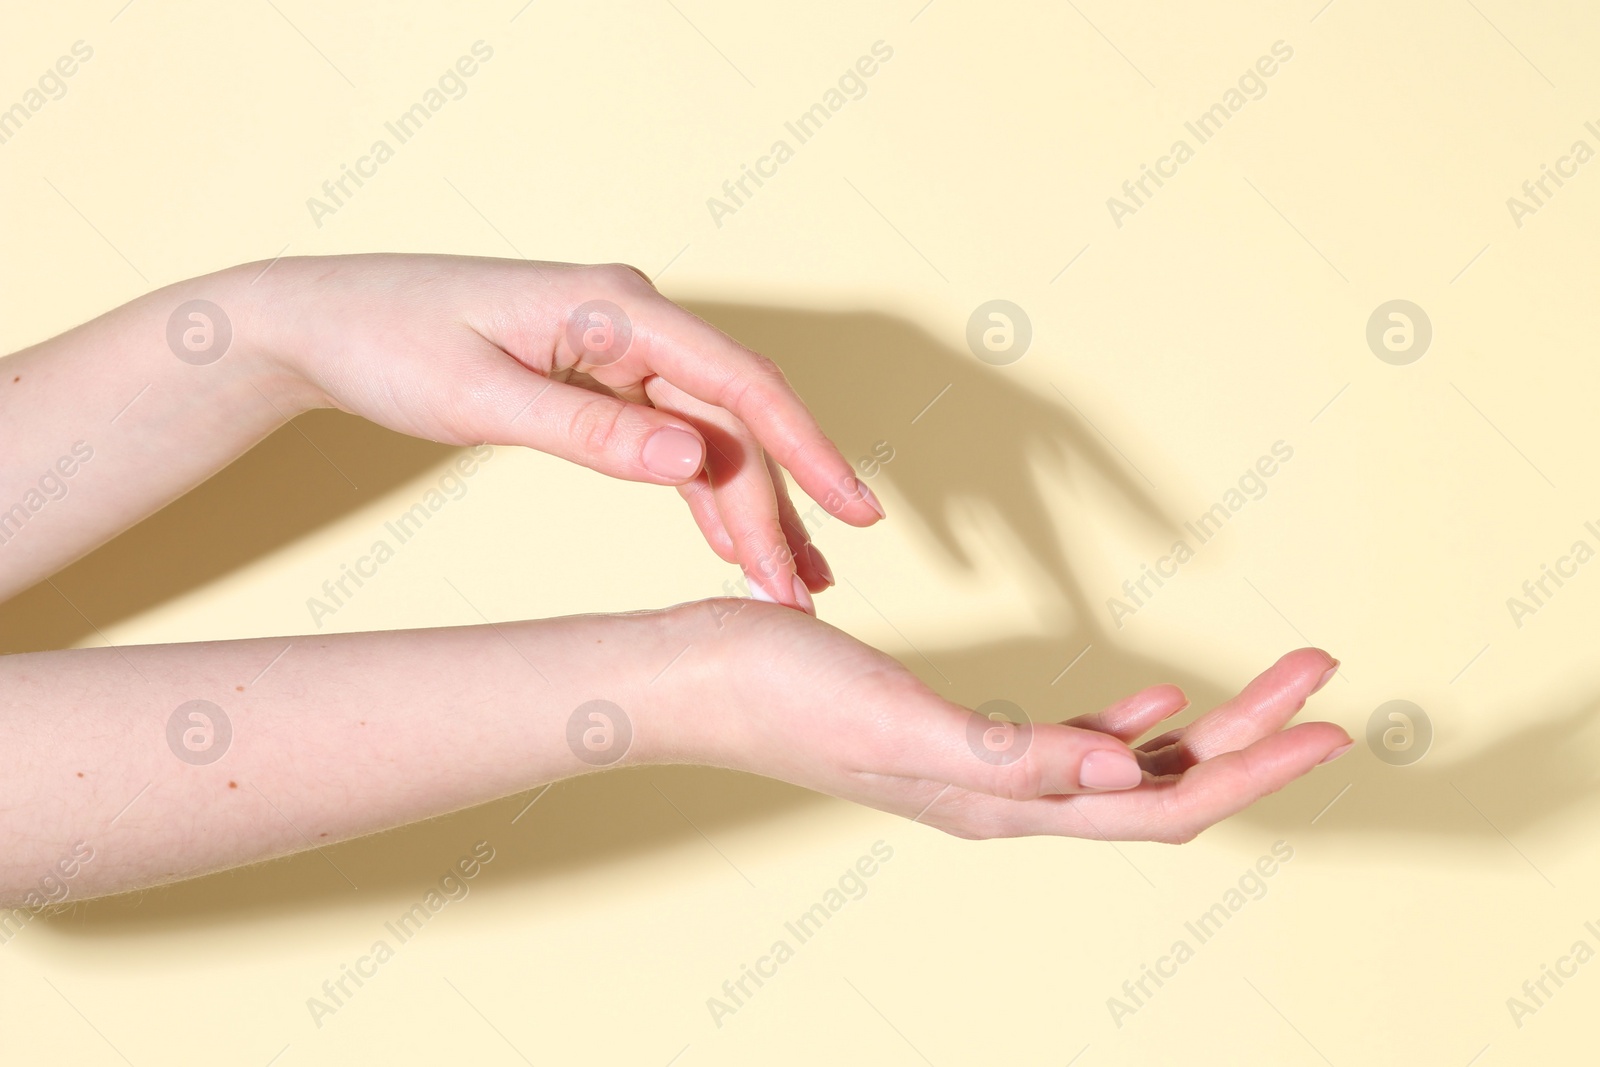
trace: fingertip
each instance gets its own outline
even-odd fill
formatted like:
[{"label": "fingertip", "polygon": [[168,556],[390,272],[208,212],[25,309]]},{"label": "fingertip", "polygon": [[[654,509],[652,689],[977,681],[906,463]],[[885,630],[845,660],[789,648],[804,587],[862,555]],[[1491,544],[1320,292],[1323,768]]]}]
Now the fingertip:
[{"label": "fingertip", "polygon": [[1145,693],[1152,704],[1170,708],[1166,715],[1174,715],[1188,708],[1191,702],[1184,690],[1176,684],[1165,683],[1146,689]]},{"label": "fingertip", "polygon": [[680,485],[693,479],[703,470],[706,454],[706,445],[700,435],[688,427],[670,424],[653,431],[646,439],[640,451],[640,462],[645,469],[668,484]]},{"label": "fingertip", "polygon": [[1287,653],[1281,657],[1274,666],[1283,670],[1307,674],[1314,679],[1323,677],[1328,674],[1330,668],[1337,668],[1340,662],[1324,649],[1314,646],[1306,646]]},{"label": "fingertip", "polygon": [[1272,749],[1280,753],[1282,757],[1300,768],[1295,775],[1307,773],[1310,768],[1336,760],[1350,750],[1354,743],[1348,732],[1336,724],[1323,721],[1311,721],[1296,724],[1278,733],[1259,740],[1244,750]]},{"label": "fingertip", "polygon": [[805,583],[797,573],[792,580],[793,595],[797,607],[809,615],[815,616],[816,610],[813,599]]},{"label": "fingertip", "polygon": [[[797,473],[797,479],[803,488],[833,516],[857,528],[869,527],[886,518],[885,510],[875,494],[858,478],[851,474],[846,474],[825,489]],[[842,469],[851,470],[846,463]]]},{"label": "fingertip", "polygon": [[857,480],[857,488],[859,492],[861,502],[873,511],[877,517],[873,522],[887,518],[884,508],[874,493],[864,484]]},{"label": "fingertip", "polygon": [[1133,753],[1127,749],[1099,748],[1086,754],[1080,764],[1078,776],[1080,786],[1086,790],[1099,791],[1119,791],[1137,787],[1143,780],[1143,771]]},{"label": "fingertip", "polygon": [[1318,765],[1324,765],[1332,762],[1338,759],[1347,753],[1353,746],[1354,742],[1350,740],[1346,741],[1336,746],[1318,761]]},{"label": "fingertip", "polygon": [[791,571],[787,577],[781,572],[769,579],[759,578],[745,567],[745,575],[751,598],[760,601],[799,610],[809,615],[816,616],[815,604],[805,583],[798,574]]},{"label": "fingertip", "polygon": [[1067,721],[1066,725],[1113,735],[1126,742],[1131,742],[1157,724],[1185,710],[1189,705],[1188,699],[1181,688],[1170,683],[1146,688],[1116,702],[1100,711],[1076,717]]},{"label": "fingertip", "polygon": [[1317,693],[1328,684],[1336,674],[1340,666],[1340,661],[1330,658],[1331,663],[1321,675],[1310,691],[1311,695]]},{"label": "fingertip", "polygon": [[1302,706],[1309,697],[1323,687],[1337,672],[1340,663],[1322,649],[1314,647],[1303,647],[1284,654],[1274,664],[1251,681],[1231,704],[1287,701],[1297,707]]},{"label": "fingertip", "polygon": [[836,584],[835,577],[825,557],[815,544],[808,542],[804,547],[804,556],[808,564],[807,568],[811,573],[815,581],[808,583],[814,592],[820,592]]}]

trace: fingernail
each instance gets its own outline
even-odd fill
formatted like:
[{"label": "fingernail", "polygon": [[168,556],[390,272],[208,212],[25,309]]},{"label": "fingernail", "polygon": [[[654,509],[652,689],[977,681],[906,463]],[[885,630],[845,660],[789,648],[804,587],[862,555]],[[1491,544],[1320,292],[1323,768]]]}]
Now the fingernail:
[{"label": "fingernail", "polygon": [[759,581],[746,572],[745,576],[751,599],[776,605],[781,603],[777,598],[765,590]]},{"label": "fingernail", "polygon": [[806,549],[809,558],[814,568],[828,585],[832,586],[836,584],[833,573],[824,556],[816,546],[808,543]]},{"label": "fingernail", "polygon": [[[796,607],[814,615],[814,602],[798,575],[793,575],[788,592],[792,599],[782,599],[764,585],[762,581],[745,572],[751,598],[755,600],[787,607]],[[778,575],[771,579],[772,584],[778,585],[784,580]]]},{"label": "fingernail", "polygon": [[1131,754],[1107,750],[1096,750],[1085,756],[1080,766],[1079,781],[1081,786],[1092,789],[1115,790],[1132,788],[1142,782],[1142,772],[1135,758]]},{"label": "fingernail", "polygon": [[692,478],[702,467],[705,455],[704,446],[697,436],[684,430],[669,426],[657,430],[647,438],[641,452],[641,462],[650,471],[660,477],[679,482]]},{"label": "fingernail", "polygon": [[1342,745],[1328,753],[1323,759],[1319,761],[1319,765],[1332,762],[1340,757],[1350,750],[1353,746],[1353,740]]},{"label": "fingernail", "polygon": [[884,509],[876,497],[868,487],[858,479],[857,486],[862,500],[868,504],[878,515],[880,519],[887,518]]},{"label": "fingernail", "polygon": [[793,579],[793,594],[800,608],[809,614],[815,614],[814,602],[809,591],[800,577],[796,574]]},{"label": "fingernail", "polygon": [[1332,666],[1328,668],[1311,691],[1312,695],[1321,690],[1336,674],[1340,665],[1339,661],[1335,660]]}]

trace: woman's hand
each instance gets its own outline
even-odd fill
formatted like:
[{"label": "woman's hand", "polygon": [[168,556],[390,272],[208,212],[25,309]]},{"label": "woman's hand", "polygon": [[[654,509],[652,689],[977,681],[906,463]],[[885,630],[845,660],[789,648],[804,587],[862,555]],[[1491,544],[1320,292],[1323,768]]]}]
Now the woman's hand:
[{"label": "woman's hand", "polygon": [[1323,721],[1284,726],[1331,677],[1339,664],[1319,649],[1289,652],[1235,697],[1178,730],[1135,747],[1140,737],[1189,704],[1180,688],[1156,685],[1091,714],[1049,723],[1035,708],[1032,725],[1008,727],[941,698],[893,659],[814,619],[744,601],[716,600],[675,608],[700,655],[686,656],[672,671],[694,699],[668,704],[681,709],[659,725],[668,750],[645,756],[743,769],[893,812],[970,839],[1045,834],[1077,837],[1182,842],[1347,750],[1352,741],[1340,727]]},{"label": "woman's hand", "polygon": [[1181,842],[1303,774],[1350,744],[1342,729],[1325,722],[1283,726],[1333,671],[1333,660],[1313,648],[1290,653],[1232,700],[1175,733],[1133,749],[1139,735],[1185,706],[1172,685],[1149,688],[1096,714],[1017,730],[938,697],[894,660],[803,613],[747,600],[717,599],[656,611],[421,630],[328,635],[294,641],[286,656],[283,638],[66,650],[0,657],[0,746],[11,758],[0,784],[0,907],[22,904],[76,842],[92,847],[95,859],[72,883],[74,898],[123,891],[320,846],[442,814],[611,765],[693,762],[747,770],[892,812],[966,838],[1037,834]]},{"label": "woman's hand", "polygon": [[306,384],[305,406],[333,406],[407,434],[451,444],[514,444],[536,448],[619,478],[677,486],[709,544],[725,560],[742,565],[755,596],[811,612],[811,595],[833,583],[832,573],[795,514],[780,467],[832,515],[861,527],[881,519],[882,509],[773,364],[665,298],[635,268],[418,255],[366,255],[281,260],[263,276],[270,295],[257,323],[266,356]]}]

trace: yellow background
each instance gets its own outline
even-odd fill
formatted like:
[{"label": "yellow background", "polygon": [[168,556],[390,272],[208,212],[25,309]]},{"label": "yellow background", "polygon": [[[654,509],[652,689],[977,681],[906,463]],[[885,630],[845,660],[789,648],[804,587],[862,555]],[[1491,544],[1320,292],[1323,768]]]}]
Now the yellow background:
[{"label": "yellow background", "polygon": [[[887,441],[895,456],[872,480],[891,517],[878,529],[815,528],[842,582],[820,599],[822,617],[899,656],[940,691],[972,704],[1000,696],[1056,719],[1156,680],[1181,682],[1203,709],[1296,645],[1325,646],[1345,669],[1309,707],[1358,737],[1353,753],[1183,848],[1049,839],[965,844],[918,825],[758,779],[681,767],[593,775],[395,833],[135,897],[75,906],[0,946],[1,1046],[9,1063],[323,1064],[373,1062],[1308,1064],[1573,1062],[1591,1048],[1600,965],[1586,966],[1519,1028],[1505,1002],[1600,920],[1593,800],[1600,566],[1585,568],[1519,629],[1505,603],[1600,518],[1594,463],[1594,257],[1600,166],[1586,166],[1519,228],[1505,202],[1600,119],[1599,12],[1492,0],[1182,5],[932,3],[753,5],[707,0],[457,5],[103,0],[9,13],[0,40],[0,107],[82,39],[95,54],[0,152],[7,229],[0,261],[0,347],[20,348],[165,283],[248,259],[383,249],[636,263],[676,298],[779,360],[852,459]],[[319,412],[286,429],[193,494],[0,611],[5,650],[308,633],[306,599],[439,477],[451,452]],[[326,626],[355,631],[650,607],[719,594],[736,574],[706,550],[675,496],[501,448],[456,501]],[[305,1004],[481,838],[498,853],[482,875],[319,1029]],[[1147,606],[1116,628],[1104,603],[1280,439],[1295,456]],[[717,1027],[705,1005],[880,838],[895,858],[745,1006]],[[1281,39],[1294,58],[1137,213],[1115,226],[1105,202]],[[880,39],[895,51],[854,100],[720,228],[705,204]],[[336,214],[314,225],[305,203],[481,39],[494,58]],[[1115,1025],[1107,1003],[1281,839],[1295,857],[1137,1013]],[[1391,698],[1417,702],[1433,722],[1432,751],[1409,767],[1381,762],[1363,739],[1369,714]],[[995,297],[1027,310],[1033,346],[1009,367],[980,364],[964,342],[968,315]],[[1392,367],[1366,347],[1368,315],[1396,297],[1424,307],[1435,335],[1422,360]]]}]

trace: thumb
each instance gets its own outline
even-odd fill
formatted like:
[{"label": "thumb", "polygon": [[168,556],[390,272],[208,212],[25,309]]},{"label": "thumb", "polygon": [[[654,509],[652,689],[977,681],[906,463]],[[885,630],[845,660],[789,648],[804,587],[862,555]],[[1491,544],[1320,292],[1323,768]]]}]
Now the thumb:
[{"label": "thumb", "polygon": [[682,485],[693,479],[705,465],[706,445],[700,434],[684,420],[651,407],[546,378],[503,358],[479,372],[473,410],[465,413],[472,432],[478,440],[531,447],[621,479],[658,484]]},{"label": "thumb", "polygon": [[1043,796],[1131,789],[1142,783],[1144,775],[1132,750],[1113,735],[1056,723],[1030,723],[1013,704],[1003,717],[988,704],[982,709],[995,717],[942,701],[929,726],[919,729],[917,738],[896,747],[893,773],[950,783],[956,787],[1011,800],[1027,800]]}]

